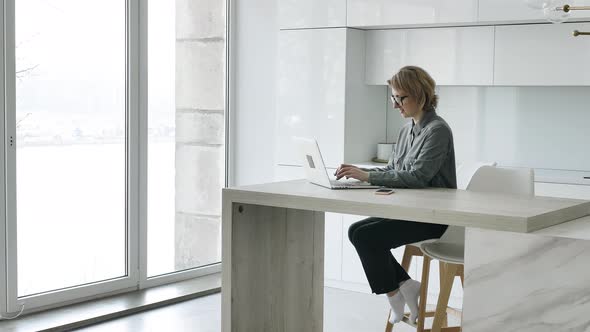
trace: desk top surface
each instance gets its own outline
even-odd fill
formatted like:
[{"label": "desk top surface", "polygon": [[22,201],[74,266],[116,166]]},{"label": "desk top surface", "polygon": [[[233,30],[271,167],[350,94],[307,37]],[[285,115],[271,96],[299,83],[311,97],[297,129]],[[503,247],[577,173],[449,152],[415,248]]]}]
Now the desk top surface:
[{"label": "desk top surface", "polygon": [[305,180],[288,181],[228,188],[223,189],[223,203],[244,203],[307,210],[332,212],[443,224],[519,232],[531,232],[589,215],[590,211],[590,201],[537,196],[533,197],[438,188],[420,189],[396,189],[393,195],[374,195],[375,189],[360,189],[332,190],[309,183]]}]

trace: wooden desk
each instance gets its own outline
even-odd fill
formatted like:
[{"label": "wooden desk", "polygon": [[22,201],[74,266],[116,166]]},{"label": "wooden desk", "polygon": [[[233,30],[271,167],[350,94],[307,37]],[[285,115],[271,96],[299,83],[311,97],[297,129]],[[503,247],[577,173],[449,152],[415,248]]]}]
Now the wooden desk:
[{"label": "wooden desk", "polygon": [[[495,233],[497,239],[516,233],[528,233],[582,217],[590,214],[590,201],[541,197],[526,197],[441,189],[428,189],[418,190],[398,189],[394,195],[376,196],[371,189],[341,190],[330,190],[298,180],[223,189],[222,239],[222,331],[323,331],[324,212],[336,212],[462,226],[467,227],[466,244],[474,252],[466,256],[465,269],[466,276],[465,303],[474,301],[468,300],[469,264],[482,266],[477,253],[486,250],[469,239],[487,235],[485,229]],[[486,312],[471,310],[471,316],[481,318]],[[526,234],[537,239],[540,235]],[[478,229],[484,232],[470,232]]]}]

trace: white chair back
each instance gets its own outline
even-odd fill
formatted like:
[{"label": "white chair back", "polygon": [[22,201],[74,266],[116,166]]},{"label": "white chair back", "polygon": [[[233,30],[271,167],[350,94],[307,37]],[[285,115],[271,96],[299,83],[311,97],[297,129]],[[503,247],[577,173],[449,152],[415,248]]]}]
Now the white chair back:
[{"label": "white chair back", "polygon": [[519,195],[534,196],[534,171],[529,168],[501,168],[485,166],[477,170],[466,189],[472,191]]},{"label": "white chair back", "polygon": [[[481,168],[485,166],[492,167],[496,166],[496,162],[466,162],[459,165],[456,172],[457,178],[457,189],[466,190],[476,172]],[[449,226],[445,232],[442,236],[437,242],[454,243],[464,243],[465,235],[465,228],[460,226]]]},{"label": "white chair back", "polygon": [[[460,173],[465,179],[470,173],[471,176],[465,188],[470,191],[526,195],[530,196],[534,195],[534,173],[532,169],[526,168],[502,168],[494,167],[496,163],[485,163],[480,162],[463,166]],[[465,243],[465,228],[460,226],[449,226],[445,232],[437,242],[461,245]]]},{"label": "white chair back", "polygon": [[481,167],[486,166],[495,166],[498,164],[495,162],[466,162],[457,166],[456,177],[457,175],[457,189],[466,190],[470,182],[474,175]]}]

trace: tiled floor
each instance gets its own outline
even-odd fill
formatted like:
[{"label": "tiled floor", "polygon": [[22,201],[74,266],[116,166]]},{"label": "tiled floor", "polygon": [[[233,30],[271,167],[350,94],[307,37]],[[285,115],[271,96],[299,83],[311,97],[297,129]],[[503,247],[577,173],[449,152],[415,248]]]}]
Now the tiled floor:
[{"label": "tiled floor", "polygon": [[[141,332],[145,331],[184,332],[219,332],[221,316],[220,310],[221,300],[220,293],[137,314],[77,330],[85,332]],[[361,332],[384,331],[384,325],[388,311],[388,305],[384,296],[371,295],[331,288],[325,288],[325,308],[324,331],[329,332]],[[394,332],[404,332],[415,331],[415,329],[405,324],[399,324],[394,327]],[[427,320],[428,327],[431,320]],[[455,322],[449,319],[451,324]]]}]

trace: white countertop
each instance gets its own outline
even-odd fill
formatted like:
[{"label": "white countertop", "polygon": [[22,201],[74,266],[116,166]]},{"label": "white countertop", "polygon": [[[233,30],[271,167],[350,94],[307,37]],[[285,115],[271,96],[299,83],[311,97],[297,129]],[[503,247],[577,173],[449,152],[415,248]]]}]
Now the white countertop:
[{"label": "white countertop", "polygon": [[590,201],[545,197],[530,197],[465,191],[461,190],[433,188],[425,189],[396,189],[396,193],[388,196],[374,194],[374,189],[332,190],[308,183],[305,179],[223,189],[224,203],[237,202],[309,210],[333,212],[426,222],[518,232],[531,232],[585,216],[590,215]]}]

